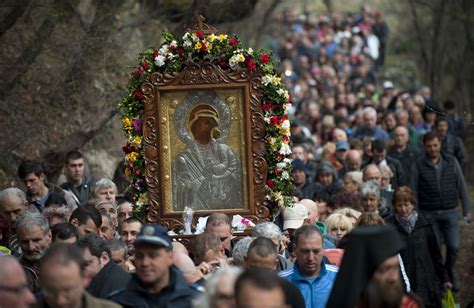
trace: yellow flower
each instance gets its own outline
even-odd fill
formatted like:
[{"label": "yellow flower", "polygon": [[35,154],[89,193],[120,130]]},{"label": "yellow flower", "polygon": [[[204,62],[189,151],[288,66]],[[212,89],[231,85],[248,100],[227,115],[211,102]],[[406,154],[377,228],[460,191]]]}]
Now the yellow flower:
[{"label": "yellow flower", "polygon": [[220,34],[218,37],[218,40],[221,42],[227,39],[228,36],[224,34]]},{"label": "yellow flower", "polygon": [[272,79],[273,79],[273,83],[277,85],[281,83],[281,78],[275,75],[274,75]]},{"label": "yellow flower", "polygon": [[126,169],[125,167],[125,175],[128,177],[130,177],[132,173],[131,169],[127,167]]},{"label": "yellow flower", "polygon": [[210,52],[212,48],[212,44],[208,42],[205,42],[205,44],[207,52]]},{"label": "yellow flower", "polygon": [[199,42],[196,43],[194,48],[197,50],[201,50],[202,46],[203,45]]},{"label": "yellow flower", "polygon": [[240,62],[244,62],[245,60],[245,56],[244,58],[243,54],[240,54],[237,56],[237,60]]},{"label": "yellow flower", "polygon": [[148,200],[148,195],[147,193],[143,193],[142,195],[141,193],[138,199],[138,203],[141,204],[147,204],[149,199]]},{"label": "yellow flower", "polygon": [[281,128],[280,130],[280,134],[285,136],[289,136],[290,134],[290,128]]},{"label": "yellow flower", "polygon": [[141,137],[137,136],[131,141],[131,145],[134,147],[140,147],[142,139]]},{"label": "yellow flower", "polygon": [[133,163],[138,158],[139,154],[136,152],[132,152],[127,155],[126,159],[129,163]]},{"label": "yellow flower", "polygon": [[208,37],[207,37],[210,42],[213,42],[215,39],[216,38],[214,34],[210,34],[212,35],[208,35]]},{"label": "yellow flower", "polygon": [[122,121],[123,126],[128,129],[129,128],[131,128],[131,122],[129,118],[124,118]]}]

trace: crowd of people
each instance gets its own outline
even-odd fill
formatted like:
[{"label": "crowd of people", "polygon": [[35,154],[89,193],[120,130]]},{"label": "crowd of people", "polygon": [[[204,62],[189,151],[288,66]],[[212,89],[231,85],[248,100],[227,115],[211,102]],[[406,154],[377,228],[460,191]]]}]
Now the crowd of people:
[{"label": "crowd of people", "polygon": [[[27,159],[19,165],[17,175],[25,187],[8,187],[0,192],[0,305],[7,307],[324,307],[440,307],[443,292],[448,289],[457,292],[460,287],[455,268],[460,243],[457,209],[460,202],[466,223],[470,221],[470,202],[463,173],[466,163],[463,144],[466,129],[456,116],[456,104],[448,100],[439,106],[431,97],[427,86],[399,91],[392,81],[384,80],[380,86],[375,77],[383,65],[388,29],[381,13],[364,6],[359,13],[341,17],[319,16],[309,12],[297,15],[287,10],[278,21],[285,35],[273,43],[275,52],[281,60],[281,71],[294,105],[291,110],[292,176],[295,186],[293,206],[276,210],[271,221],[260,221],[248,237],[234,236],[230,216],[216,212],[207,218],[205,230],[187,247],[172,238],[167,229],[159,225],[148,225],[133,215],[133,204],[112,180],[105,178],[94,180],[84,173],[86,161],[79,151],[71,150],[64,161],[65,182],[58,186],[47,182],[41,162]],[[445,258],[441,252],[441,244],[446,246]]]}]

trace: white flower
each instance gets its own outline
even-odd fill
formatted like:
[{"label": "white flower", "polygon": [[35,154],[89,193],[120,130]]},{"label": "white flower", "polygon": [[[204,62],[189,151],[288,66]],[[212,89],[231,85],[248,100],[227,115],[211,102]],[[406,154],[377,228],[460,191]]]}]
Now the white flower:
[{"label": "white flower", "polygon": [[280,154],[285,155],[290,155],[292,152],[290,146],[286,143],[282,143],[282,145],[279,151]]},{"label": "white flower", "polygon": [[284,113],[287,114],[288,114],[289,110],[290,112],[291,104],[287,103],[288,104],[284,104]]},{"label": "white flower", "polygon": [[277,90],[277,94],[281,96],[284,96],[285,94],[285,90],[280,88],[280,89]]},{"label": "white flower", "polygon": [[268,124],[270,124],[270,117],[264,117],[264,121]]},{"label": "white flower", "polygon": [[262,83],[265,87],[266,86],[270,83],[271,83],[273,79],[271,75],[266,75],[262,77]]},{"label": "white flower", "polygon": [[173,48],[177,48],[177,42],[178,41],[174,40],[170,43],[170,47]]},{"label": "white flower", "polygon": [[282,172],[281,177],[284,179],[289,179],[289,174],[286,170]]},{"label": "white flower", "polygon": [[163,57],[165,56],[159,55],[153,60],[155,60],[155,64],[159,67],[163,66],[165,63],[165,59],[167,58]]},{"label": "white flower", "polygon": [[169,51],[169,45],[165,44],[159,49],[159,54],[162,55],[166,55]]},{"label": "white flower", "polygon": [[241,54],[234,54],[229,60],[229,64],[232,69],[236,69],[237,68],[239,63],[245,61],[245,57]]},{"label": "white flower", "polygon": [[248,48],[248,50],[247,51],[249,55],[253,55],[253,49],[252,48]]},{"label": "white flower", "polygon": [[281,171],[284,167],[285,169],[286,163],[284,162],[280,162],[279,164],[278,162],[276,166],[279,171]]},{"label": "white flower", "polygon": [[281,128],[284,129],[288,129],[290,128],[290,124],[289,120],[284,120],[281,124]]}]

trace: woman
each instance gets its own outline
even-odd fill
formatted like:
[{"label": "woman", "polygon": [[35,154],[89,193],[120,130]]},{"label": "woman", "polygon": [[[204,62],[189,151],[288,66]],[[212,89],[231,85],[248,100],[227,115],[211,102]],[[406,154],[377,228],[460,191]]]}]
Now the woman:
[{"label": "woman", "polygon": [[351,220],[343,214],[339,213],[333,213],[326,219],[325,223],[329,234],[333,240],[333,242],[337,245],[340,240],[348,233],[352,230],[353,226]]},{"label": "woman", "polygon": [[394,191],[392,189],[391,180],[394,175],[391,169],[388,165],[384,164],[379,164],[379,168],[381,173],[381,189],[390,192]]},{"label": "woman", "polygon": [[373,181],[369,181],[362,184],[360,188],[360,193],[362,200],[362,205],[365,212],[374,212],[378,214],[383,218],[389,217],[391,214],[391,209],[386,205],[382,202],[380,185]]},{"label": "woman", "polygon": [[393,224],[404,238],[406,244],[406,248],[400,252],[409,279],[414,292],[421,297],[426,307],[441,307],[441,295],[439,283],[443,283],[444,288],[451,288],[451,284],[448,280],[445,268],[443,264],[439,246],[437,242],[432,224],[419,212],[416,209],[416,201],[411,189],[405,185],[395,190],[393,198],[394,215],[385,220],[389,223]]},{"label": "woman", "polygon": [[318,166],[316,170],[315,183],[315,197],[318,198],[328,199],[328,197],[339,192],[343,190],[344,182],[340,179],[338,179],[337,174],[336,168],[328,161],[322,161]]}]

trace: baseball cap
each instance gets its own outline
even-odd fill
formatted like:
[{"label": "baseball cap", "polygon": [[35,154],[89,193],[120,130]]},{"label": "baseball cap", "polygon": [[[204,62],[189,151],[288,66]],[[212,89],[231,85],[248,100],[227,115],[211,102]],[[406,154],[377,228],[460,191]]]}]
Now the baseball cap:
[{"label": "baseball cap", "polygon": [[350,149],[350,146],[348,142],[344,141],[337,141],[336,144],[336,151],[344,150],[346,151]]},{"label": "baseball cap", "polygon": [[305,219],[308,218],[308,212],[307,208],[303,205],[299,203],[295,203],[292,207],[288,207],[284,209],[283,216],[284,220],[283,227],[284,230],[289,229],[297,229],[303,225]]},{"label": "baseball cap", "polygon": [[172,248],[171,239],[167,232],[167,229],[160,225],[145,225],[140,231],[133,245],[142,244],[142,243],[170,248]]},{"label": "baseball cap", "polygon": [[394,84],[390,81],[385,81],[383,84],[383,88],[386,89],[392,88],[392,89],[394,88]]}]

